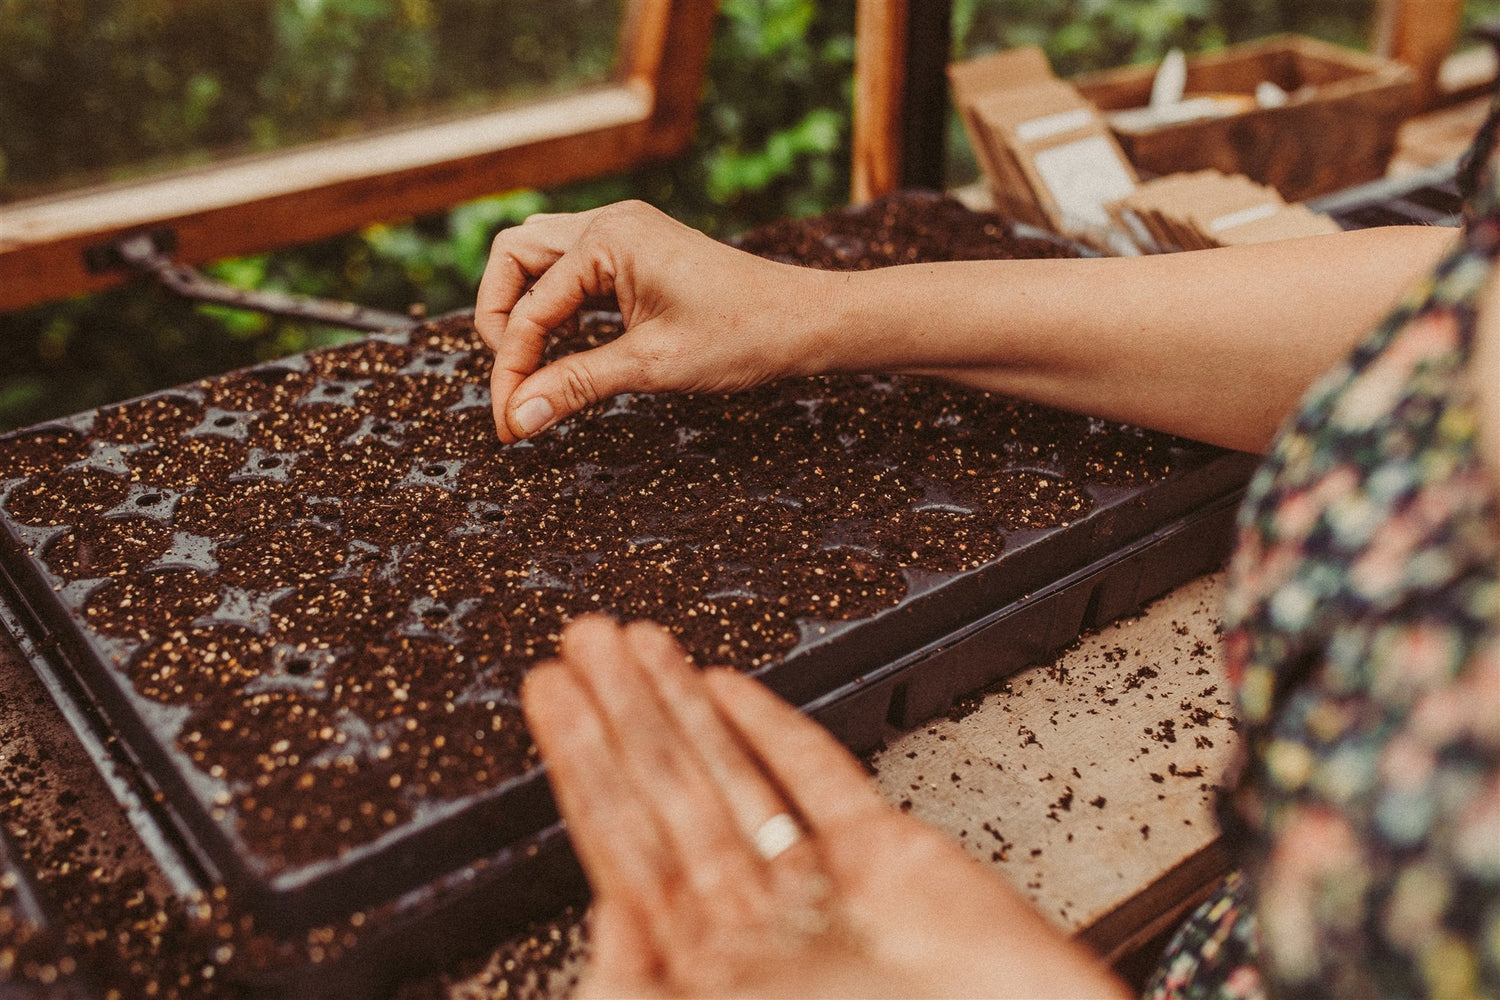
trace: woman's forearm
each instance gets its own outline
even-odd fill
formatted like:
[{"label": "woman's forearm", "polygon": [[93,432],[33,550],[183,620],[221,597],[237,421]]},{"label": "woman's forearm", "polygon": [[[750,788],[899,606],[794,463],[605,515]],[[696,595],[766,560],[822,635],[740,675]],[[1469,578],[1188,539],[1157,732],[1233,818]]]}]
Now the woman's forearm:
[{"label": "woman's forearm", "polygon": [[1261,450],[1308,386],[1383,318],[1408,286],[1429,269],[1455,238],[1452,230],[1404,226],[1246,247],[1148,257],[923,264],[841,276],[809,342],[808,365],[817,370],[883,369],[934,374],[973,386],[1247,450]]},{"label": "woman's forearm", "polygon": [[[1308,385],[1377,322],[1454,239],[1453,230],[1415,227],[1383,229],[1239,248],[1124,259],[992,261],[912,265],[858,273],[831,273],[764,260],[720,244],[640,203],[624,203],[573,215],[536,217],[497,236],[476,305],[476,329],[496,353],[491,388],[498,433],[506,442],[529,437],[587,406],[622,391],[733,392],[789,375],[839,371],[900,371],[932,374],[1003,393],[1249,450],[1262,449]],[[550,333],[593,294],[617,297],[627,326],[620,339],[542,365]]]}]

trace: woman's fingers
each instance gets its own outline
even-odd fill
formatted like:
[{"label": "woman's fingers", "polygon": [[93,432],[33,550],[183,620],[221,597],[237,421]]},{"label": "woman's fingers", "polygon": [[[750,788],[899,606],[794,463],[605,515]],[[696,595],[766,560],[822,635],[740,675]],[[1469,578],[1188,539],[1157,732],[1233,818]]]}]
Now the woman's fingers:
[{"label": "woman's fingers", "polygon": [[512,400],[516,389],[539,367],[552,330],[573,314],[588,296],[613,291],[612,280],[596,281],[606,273],[595,265],[600,248],[585,237],[599,209],[584,213],[533,217],[524,224],[501,232],[496,238],[476,299],[475,330],[495,354],[491,378],[491,393],[497,432],[507,444],[528,436],[566,416],[564,409],[538,411],[538,407],[548,403],[548,397],[533,395],[533,405],[523,409],[524,400]]},{"label": "woman's fingers", "polygon": [[[669,965],[709,961],[737,970],[754,950],[794,951],[829,927],[829,887],[817,849],[798,824],[791,809],[728,723],[716,713],[700,674],[689,666],[682,649],[659,628],[643,624],[623,630],[602,616],[579,619],[564,632],[558,668],[548,667],[524,693],[528,714],[559,794],[559,801],[599,899],[615,900],[623,912],[638,915]],[[592,716],[581,737],[562,736],[557,731],[571,725],[563,710]],[[631,817],[613,798],[621,794],[637,797],[647,817]],[[577,687],[558,698],[550,674],[563,669]],[[606,781],[616,786],[599,807],[594,800]],[[632,831],[613,825],[623,820],[638,824]],[[607,755],[608,760],[588,760],[588,753]]]},{"label": "woman's fingers", "polygon": [[[656,687],[660,701],[693,746],[721,791],[740,829],[752,846],[763,850],[778,837],[795,835],[795,828],[789,828],[777,818],[787,816],[788,805],[731,727],[726,724],[710,697],[701,672],[692,667],[666,629],[649,622],[636,622],[626,627],[625,636]],[[763,841],[756,845],[757,834]]]},{"label": "woman's fingers", "polygon": [[671,861],[654,816],[619,765],[610,737],[589,693],[564,664],[550,660],[532,669],[523,687],[523,706],[530,730],[549,769],[549,778],[562,816],[568,822],[577,855],[597,891],[652,902],[671,870]]},{"label": "woman's fingers", "polygon": [[1469,374],[1479,409],[1479,447],[1496,489],[1500,492],[1500,393],[1494,388],[1500,385],[1500,278],[1492,275],[1482,294],[1476,332],[1477,338]]},{"label": "woman's fingers", "polygon": [[548,367],[544,377],[517,392],[540,367],[551,333],[591,297],[617,294],[632,326],[643,317],[631,313],[640,291],[634,272],[622,277],[634,255],[645,254],[656,267],[672,256],[670,244],[681,225],[641,203],[623,203],[572,214],[538,215],[496,236],[476,300],[475,325],[480,337],[495,353],[490,387],[497,432],[507,444],[533,435],[586,406],[632,387],[631,378],[640,374],[640,366],[627,365],[625,352],[591,351]]},{"label": "woman's fingers", "polygon": [[575,245],[594,213],[585,212],[569,215],[534,215],[520,225],[501,230],[493,240],[490,254],[476,294],[475,327],[482,340],[492,349],[498,349],[506,332],[510,313],[533,282]]},{"label": "woman's fingers", "polygon": [[733,725],[739,737],[758,758],[815,837],[822,831],[888,809],[857,760],[826,731],[756,681],[728,669],[706,672],[704,682],[719,712]]},{"label": "woman's fingers", "polygon": [[573,996],[579,999],[616,1000],[621,997],[644,998],[667,996],[662,987],[664,969],[651,940],[649,916],[631,903],[616,896],[596,897],[589,916],[589,936],[592,946],[592,959]]},{"label": "woman's fingers", "polygon": [[673,862],[667,878],[675,892],[685,889],[714,906],[750,903],[765,883],[756,858],[746,848],[745,840],[720,785],[714,781],[691,740],[684,734],[659,698],[646,669],[625,639],[623,630],[610,620],[596,615],[578,620],[566,630],[558,652],[582,687],[587,688],[616,758],[612,765],[650,812]]}]

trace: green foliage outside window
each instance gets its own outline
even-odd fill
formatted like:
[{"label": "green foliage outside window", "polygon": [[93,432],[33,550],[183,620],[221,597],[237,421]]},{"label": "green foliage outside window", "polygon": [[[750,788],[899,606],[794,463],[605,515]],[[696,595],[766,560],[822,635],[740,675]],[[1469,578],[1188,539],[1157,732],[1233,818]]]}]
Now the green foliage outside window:
[{"label": "green foliage outside window", "polygon": [[614,0],[268,0],[0,0],[0,202],[89,180],[110,180],[203,161],[214,155],[260,151],[492,104],[608,78],[623,4]]}]

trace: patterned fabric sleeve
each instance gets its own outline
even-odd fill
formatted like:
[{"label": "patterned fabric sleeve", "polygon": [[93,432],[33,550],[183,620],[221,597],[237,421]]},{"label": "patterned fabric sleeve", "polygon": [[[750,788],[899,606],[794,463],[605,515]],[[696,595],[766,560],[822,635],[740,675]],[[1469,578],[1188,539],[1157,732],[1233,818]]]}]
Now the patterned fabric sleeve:
[{"label": "patterned fabric sleeve", "polygon": [[1246,750],[1242,773],[1224,811],[1225,832],[1246,868],[1188,922],[1147,994],[1156,997],[1239,997],[1264,989],[1271,994],[1322,996],[1500,996],[1500,564],[1500,517],[1492,475],[1479,460],[1476,392],[1500,392],[1497,386],[1473,386],[1468,377],[1478,298],[1500,251],[1500,201],[1491,145],[1497,130],[1493,120],[1481,134],[1478,158],[1485,166],[1463,238],[1443,263],[1351,357],[1312,388],[1253,481],[1242,514],[1226,612],[1226,658],[1238,687]]}]

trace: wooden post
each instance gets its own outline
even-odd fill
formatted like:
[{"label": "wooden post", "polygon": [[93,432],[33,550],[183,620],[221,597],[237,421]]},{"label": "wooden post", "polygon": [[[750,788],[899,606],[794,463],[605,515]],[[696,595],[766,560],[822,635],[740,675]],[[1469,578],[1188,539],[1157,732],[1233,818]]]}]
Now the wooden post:
[{"label": "wooden post", "polygon": [[951,56],[952,34],[952,0],[923,0],[909,8],[907,18],[907,38],[901,124],[902,148],[900,187],[942,190],[946,187],[946,140],[950,103],[946,69]]},{"label": "wooden post", "polygon": [[951,40],[951,0],[858,0],[856,10],[856,53],[851,200],[858,204],[903,187],[942,188],[948,100],[945,72]]},{"label": "wooden post", "polygon": [[1441,96],[1438,90],[1438,74],[1458,37],[1464,0],[1380,0],[1376,14],[1373,47],[1378,54],[1393,58],[1412,67],[1416,76],[1416,92],[1413,110],[1418,113],[1433,107]]},{"label": "wooden post", "polygon": [[622,60],[619,75],[623,80],[649,89],[655,98],[647,147],[650,156],[670,158],[688,147],[696,127],[718,8],[718,0],[637,0],[626,9],[627,21],[621,33]]},{"label": "wooden post", "polygon": [[902,100],[905,78],[908,0],[856,0],[856,45],[852,148],[851,200],[855,205],[895,190],[900,186]]}]

